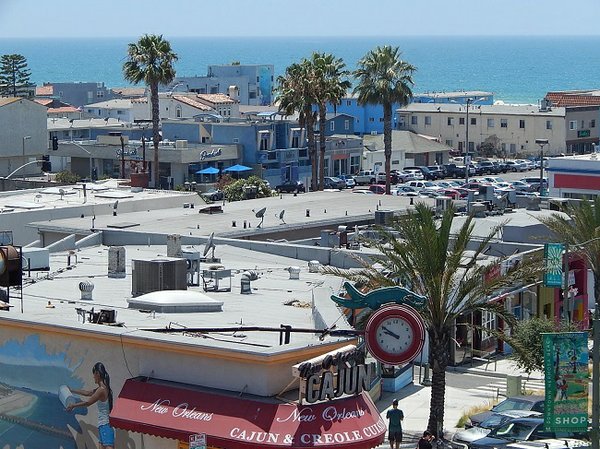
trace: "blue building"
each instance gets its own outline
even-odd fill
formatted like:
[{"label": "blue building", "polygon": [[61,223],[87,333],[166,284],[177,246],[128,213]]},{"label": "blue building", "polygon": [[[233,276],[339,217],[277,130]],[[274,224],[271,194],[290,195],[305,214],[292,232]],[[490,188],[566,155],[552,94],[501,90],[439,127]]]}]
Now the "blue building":
[{"label": "blue building", "polygon": [[[335,106],[328,104],[327,109],[328,114],[335,111],[339,114],[346,114],[354,117],[354,134],[360,135],[371,134],[378,134],[383,133],[383,109],[381,105],[367,104],[363,105],[359,104],[356,96],[349,96],[342,99],[341,103]],[[479,105],[488,104],[493,104],[494,100],[493,93],[481,91],[462,91],[458,92],[438,92],[418,94],[414,95],[412,103],[452,103],[465,104],[468,100]],[[397,118],[394,112],[393,113],[393,128],[396,129]],[[392,104],[392,110],[395,111],[400,108],[400,104]]]}]

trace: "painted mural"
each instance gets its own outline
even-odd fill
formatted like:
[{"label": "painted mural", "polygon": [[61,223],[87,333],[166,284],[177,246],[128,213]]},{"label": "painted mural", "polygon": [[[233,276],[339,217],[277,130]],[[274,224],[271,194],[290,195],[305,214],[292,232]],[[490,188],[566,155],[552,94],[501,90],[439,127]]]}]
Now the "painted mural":
[{"label": "painted mural", "polygon": [[[67,411],[68,405],[87,400],[81,395],[73,394],[73,390],[89,390],[95,387],[91,370],[94,363],[87,357],[94,356],[94,351],[83,350],[68,343],[62,346],[56,341],[42,341],[38,335],[30,335],[22,338],[6,339],[0,344],[0,449],[90,449],[98,447],[98,423],[96,406],[75,408],[71,411]],[[136,447],[124,432],[120,438],[123,448]]]}]

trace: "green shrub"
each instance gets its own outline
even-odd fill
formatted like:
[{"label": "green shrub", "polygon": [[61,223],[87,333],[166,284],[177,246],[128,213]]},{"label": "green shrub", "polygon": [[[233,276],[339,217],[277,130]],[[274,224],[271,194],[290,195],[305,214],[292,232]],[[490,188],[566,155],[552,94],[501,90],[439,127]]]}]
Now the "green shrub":
[{"label": "green shrub", "polygon": [[222,187],[225,197],[229,201],[237,201],[246,199],[245,188],[248,187],[254,187],[257,189],[256,198],[272,197],[272,192],[270,188],[266,186],[265,181],[256,176],[250,176],[249,178],[236,180],[227,184]]},{"label": "green shrub", "polygon": [[56,174],[55,178],[56,182],[64,184],[73,184],[79,181],[81,178],[80,176],[69,171],[64,170]]}]

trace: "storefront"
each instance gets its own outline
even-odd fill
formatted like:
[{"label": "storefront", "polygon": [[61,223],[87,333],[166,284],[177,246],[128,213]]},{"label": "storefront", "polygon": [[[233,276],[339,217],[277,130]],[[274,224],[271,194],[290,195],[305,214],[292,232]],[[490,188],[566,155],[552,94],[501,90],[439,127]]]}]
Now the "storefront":
[{"label": "storefront", "polygon": [[185,447],[191,436],[205,433],[207,447],[234,449],[280,448],[301,448],[310,447],[367,449],[381,444],[386,430],[386,425],[367,393],[314,404],[301,404],[229,392],[208,390],[193,386],[143,378],[127,379],[115,403],[110,419],[113,427],[144,434],[146,447],[171,448]]}]

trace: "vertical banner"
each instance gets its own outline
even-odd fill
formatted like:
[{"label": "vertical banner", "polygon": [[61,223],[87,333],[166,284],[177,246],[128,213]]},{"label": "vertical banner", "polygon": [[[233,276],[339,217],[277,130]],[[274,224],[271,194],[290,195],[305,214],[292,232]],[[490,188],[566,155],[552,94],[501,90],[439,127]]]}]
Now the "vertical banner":
[{"label": "vertical banner", "polygon": [[564,245],[559,243],[546,243],[544,247],[544,259],[545,263],[544,280],[544,285],[547,287],[563,287],[563,259]]},{"label": "vertical banner", "polygon": [[545,399],[544,422],[547,431],[586,431],[588,426],[588,382],[589,374],[588,359],[587,332],[570,332],[568,333],[559,333],[543,334],[544,367],[545,375]]}]

